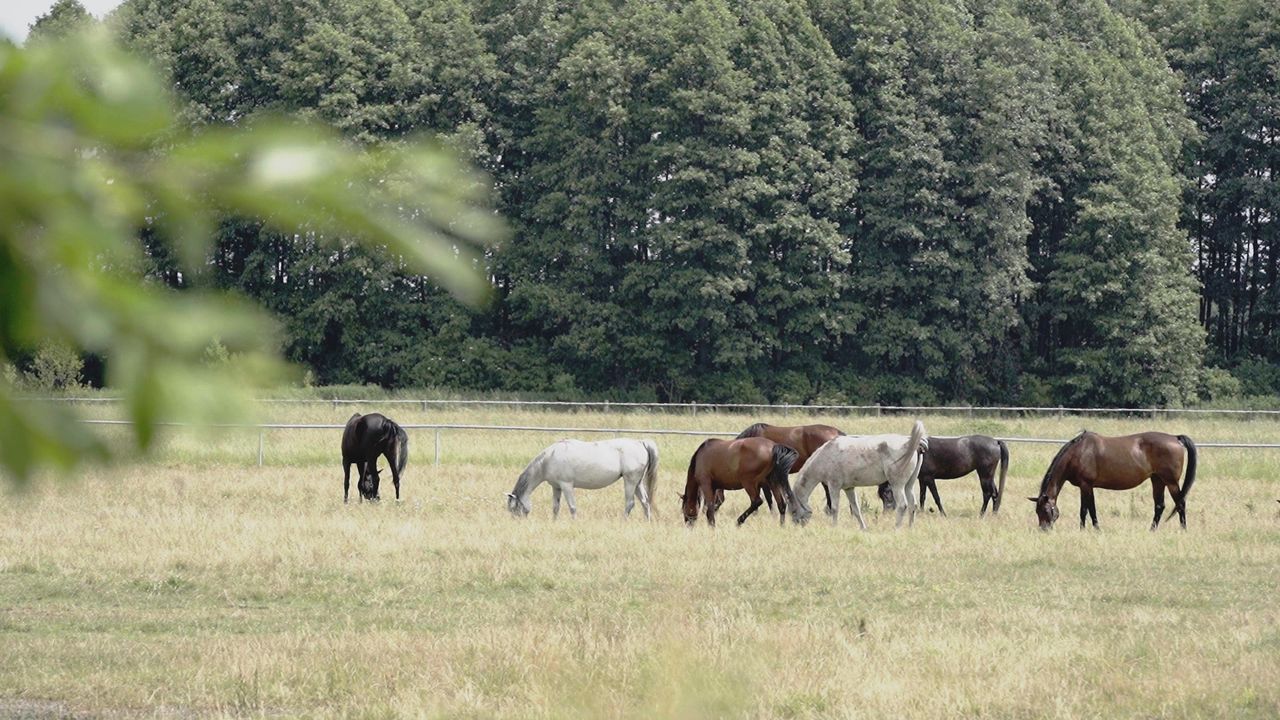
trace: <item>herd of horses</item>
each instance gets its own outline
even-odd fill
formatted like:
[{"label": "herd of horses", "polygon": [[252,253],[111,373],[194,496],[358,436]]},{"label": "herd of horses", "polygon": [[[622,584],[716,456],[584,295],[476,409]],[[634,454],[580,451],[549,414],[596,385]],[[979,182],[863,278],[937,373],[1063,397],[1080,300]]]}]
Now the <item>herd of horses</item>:
[{"label": "herd of horses", "polygon": [[[816,486],[824,488],[827,515],[833,524],[837,521],[840,491],[845,492],[853,517],[866,529],[856,489],[875,486],[885,511],[896,511],[896,525],[912,524],[919,508],[914,488],[918,485],[922,506],[930,493],[940,513],[946,515],[935,481],[977,474],[983,496],[981,515],[1000,512],[1010,457],[1006,443],[987,436],[931,437],[918,419],[907,434],[850,436],[830,425],[776,426],[757,422],[732,439],[708,439],[690,457],[684,492],[679,494],[684,521],[692,526],[701,512],[712,527],[726,491],[745,490],[751,504],[736,520],[740,526],[766,502],[784,524],[788,513],[800,525],[813,516],[808,500]],[[1049,529],[1059,517],[1057,500],[1065,485],[1076,485],[1081,492],[1080,524],[1098,526],[1094,489],[1130,490],[1151,479],[1154,504],[1153,531],[1164,517],[1166,490],[1183,529],[1186,525],[1186,498],[1196,478],[1197,449],[1190,437],[1153,431],[1109,438],[1084,430],[1060,447],[1045,473],[1034,501],[1040,529]],[[507,509],[517,518],[530,514],[532,491],[545,482],[553,489],[553,516],[558,516],[562,498],[576,518],[575,489],[599,490],[622,479],[627,516],[638,500],[647,518],[653,517],[658,465],[658,447],[650,440],[613,439],[596,442],[561,440],[544,449],[526,467],[507,496]],[[344,502],[349,498],[351,465],[357,465],[357,487],[361,500],[379,499],[378,457],[385,457],[391,469],[397,501],[408,454],[408,438],[403,428],[382,414],[352,415],[343,432]]]}]

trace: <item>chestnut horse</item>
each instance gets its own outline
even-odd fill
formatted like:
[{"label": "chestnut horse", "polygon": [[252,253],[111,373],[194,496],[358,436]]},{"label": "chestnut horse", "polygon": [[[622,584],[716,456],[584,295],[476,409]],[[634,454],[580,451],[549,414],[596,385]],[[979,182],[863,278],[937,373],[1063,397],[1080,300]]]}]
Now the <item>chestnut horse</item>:
[{"label": "chestnut horse", "polygon": [[690,459],[685,492],[681,495],[684,519],[691,526],[696,520],[700,502],[704,508],[708,524],[714,527],[718,505],[715,500],[717,491],[742,489],[747,492],[751,500],[750,506],[737,520],[739,526],[762,505],[761,490],[772,493],[780,511],[781,519],[785,523],[786,499],[792,493],[786,477],[797,456],[796,450],[761,437],[730,440],[710,439],[701,444]]},{"label": "chestnut horse", "polygon": [[1164,498],[1166,487],[1172,496],[1182,527],[1186,527],[1186,498],[1196,478],[1197,452],[1194,442],[1187,436],[1153,432],[1113,437],[1102,436],[1088,431],[1083,431],[1059,450],[1044,476],[1038,497],[1028,498],[1035,503],[1040,529],[1047,530],[1058,518],[1057,498],[1066,482],[1079,486],[1081,493],[1080,523],[1083,529],[1088,514],[1094,527],[1098,527],[1094,489],[1129,490],[1151,478],[1154,503],[1153,531],[1158,527],[1165,507]]},{"label": "chestnut horse", "polygon": [[[984,516],[990,503],[993,514],[998,513],[1003,498],[1009,460],[1006,442],[983,435],[970,435],[956,438],[931,437],[919,473],[920,507],[923,511],[930,490],[941,515],[946,516],[936,484],[937,479],[956,479],[977,471],[984,503],[979,516]],[[896,508],[890,486],[886,483],[879,486],[879,496],[886,511]],[[998,489],[994,479],[999,469]]]},{"label": "chestnut horse", "polygon": [[[818,424],[795,426],[775,426],[764,423],[755,423],[741,432],[736,438],[762,437],[791,448],[797,452],[797,459],[790,469],[790,474],[798,473],[803,467],[805,463],[823,444],[836,437],[846,434],[833,426]],[[715,497],[717,508],[724,503],[724,494],[722,490],[718,490]],[[770,495],[766,493],[764,498],[772,512],[773,504]],[[828,493],[827,500],[829,506],[831,501]],[[824,492],[829,493],[824,484]]]}]

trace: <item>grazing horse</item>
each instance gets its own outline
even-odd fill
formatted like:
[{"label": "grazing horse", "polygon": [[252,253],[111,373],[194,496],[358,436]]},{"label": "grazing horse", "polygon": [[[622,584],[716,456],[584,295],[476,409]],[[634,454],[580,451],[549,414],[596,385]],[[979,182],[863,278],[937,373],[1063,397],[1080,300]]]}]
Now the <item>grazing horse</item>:
[{"label": "grazing horse", "polygon": [[826,510],[834,525],[838,515],[839,490],[844,490],[849,500],[852,513],[864,531],[866,526],[856,493],[857,487],[874,487],[886,482],[890,485],[897,506],[897,526],[901,525],[905,514],[910,513],[909,525],[914,523],[916,504],[912,486],[923,462],[922,455],[930,443],[923,422],[916,420],[909,435],[840,436],[826,443],[811,457],[810,462],[798,477],[793,497],[797,506],[793,513],[793,521],[804,524],[813,514],[806,501],[817,484],[827,485],[830,501]]},{"label": "grazing horse", "polygon": [[1079,486],[1081,493],[1080,523],[1083,529],[1088,514],[1094,527],[1098,527],[1094,489],[1129,490],[1151,478],[1154,504],[1153,532],[1159,525],[1164,509],[1164,495],[1167,487],[1175,503],[1174,507],[1185,530],[1186,524],[1186,498],[1196,478],[1197,452],[1194,442],[1187,436],[1153,432],[1114,437],[1103,436],[1084,430],[1058,451],[1044,476],[1038,496],[1029,498],[1035,505],[1040,528],[1047,531],[1059,517],[1057,498],[1067,482]]},{"label": "grazing horse", "polygon": [[786,497],[792,494],[786,477],[798,453],[791,448],[762,437],[752,437],[732,440],[710,439],[701,444],[690,459],[685,492],[680,495],[685,523],[691,526],[696,520],[700,504],[704,507],[708,524],[714,528],[718,505],[715,500],[717,491],[742,489],[747,492],[751,500],[750,507],[736,520],[739,526],[762,505],[761,490],[772,492],[780,512],[780,520],[785,523]]},{"label": "grazing horse", "polygon": [[[790,470],[791,474],[799,472],[809,458],[820,447],[832,438],[844,435],[842,431],[832,426],[820,424],[797,426],[775,426],[764,423],[755,423],[741,432],[736,438],[762,437],[791,448],[797,452],[797,458]],[[723,490],[717,490],[716,495],[717,508],[723,503],[724,495]],[[769,493],[765,493],[764,498],[772,512],[773,503]]]},{"label": "grazing horse", "polygon": [[[918,476],[921,511],[923,510],[930,490],[941,515],[946,516],[936,485],[936,479],[956,479],[977,471],[983,495],[983,503],[980,516],[984,516],[990,503],[994,514],[998,513],[1003,497],[1009,459],[1006,442],[982,435],[970,435],[956,438],[930,437]],[[879,496],[886,511],[894,508],[895,504],[889,485],[885,483],[879,486]],[[996,469],[999,469],[999,487],[994,482]]]},{"label": "grazing horse", "polygon": [[[407,463],[408,451],[408,438],[406,432],[397,423],[378,413],[363,415],[355,413],[348,421],[344,430],[341,447],[344,470],[344,502],[348,502],[351,464],[356,464],[358,471],[358,486],[362,499],[377,500],[379,477],[376,467],[378,455],[384,456],[391,468],[397,501],[400,500],[400,478]],[[366,488],[371,489],[371,493],[366,495]]]},{"label": "grazing horse", "polygon": [[658,453],[656,445],[650,440],[614,439],[596,442],[563,439],[545,449],[531,461],[519,477],[511,493],[507,495],[508,510],[516,517],[527,516],[532,509],[530,498],[532,491],[543,482],[551,483],[553,490],[553,517],[558,517],[562,494],[566,499],[571,515],[576,518],[575,488],[596,489],[607,487],[621,478],[624,482],[624,514],[629,515],[638,497],[648,519],[653,512],[651,504],[657,481]]}]

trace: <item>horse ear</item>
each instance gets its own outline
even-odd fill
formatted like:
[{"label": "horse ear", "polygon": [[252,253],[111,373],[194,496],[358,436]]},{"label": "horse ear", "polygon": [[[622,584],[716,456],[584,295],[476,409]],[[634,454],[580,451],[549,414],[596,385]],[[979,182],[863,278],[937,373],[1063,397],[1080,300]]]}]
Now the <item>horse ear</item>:
[{"label": "horse ear", "polygon": [[513,494],[515,493],[507,493],[507,497],[512,499],[516,499],[516,496]]},{"label": "horse ear", "polygon": [[1028,497],[1027,499],[1033,502],[1038,502],[1040,498],[1036,497]]},{"label": "horse ear", "polygon": [[678,492],[676,492],[677,496],[679,497],[681,501],[684,501],[685,497],[685,495]]}]

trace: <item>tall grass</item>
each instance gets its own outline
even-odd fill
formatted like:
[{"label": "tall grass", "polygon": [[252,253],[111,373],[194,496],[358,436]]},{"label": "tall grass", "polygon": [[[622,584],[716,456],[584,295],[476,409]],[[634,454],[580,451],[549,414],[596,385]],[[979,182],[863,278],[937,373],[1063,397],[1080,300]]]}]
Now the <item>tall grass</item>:
[{"label": "tall grass", "polygon": [[[266,467],[257,468],[257,434],[180,431],[167,436],[158,455],[148,463],[97,470],[70,484],[50,480],[0,506],[0,715],[46,701],[60,713],[223,716],[414,717],[1276,717],[1280,712],[1280,608],[1274,587],[1280,551],[1276,452],[1204,450],[1186,531],[1149,532],[1150,491],[1098,494],[1101,532],[1076,530],[1076,492],[1066,491],[1058,530],[1039,533],[1028,501],[1054,447],[1014,445],[1007,500],[1000,517],[980,519],[976,479],[939,482],[951,518],[925,513],[910,530],[895,531],[887,515],[862,534],[846,513],[836,528],[819,521],[798,529],[759,513],[743,527],[683,528],[674,494],[698,437],[663,437],[658,521],[621,520],[622,488],[579,493],[579,521],[550,521],[548,491],[535,492],[532,517],[511,520],[502,501],[524,463],[556,434],[445,431],[441,466],[432,465],[433,435],[414,432],[402,503],[342,505],[337,431],[272,431],[266,436]],[[736,415],[591,414],[498,409],[387,413],[404,422],[621,426],[737,430],[756,418]],[[982,420],[924,418],[931,431],[1066,437],[1081,427],[1080,419]],[[1275,440],[1274,422],[1206,420],[1161,425],[1201,440]],[[264,420],[340,423],[352,408],[270,407]],[[906,431],[908,418],[839,418],[847,432]],[[1108,434],[1141,429],[1140,423],[1103,419],[1087,425]],[[729,519],[746,505],[737,492],[722,511]]]}]

